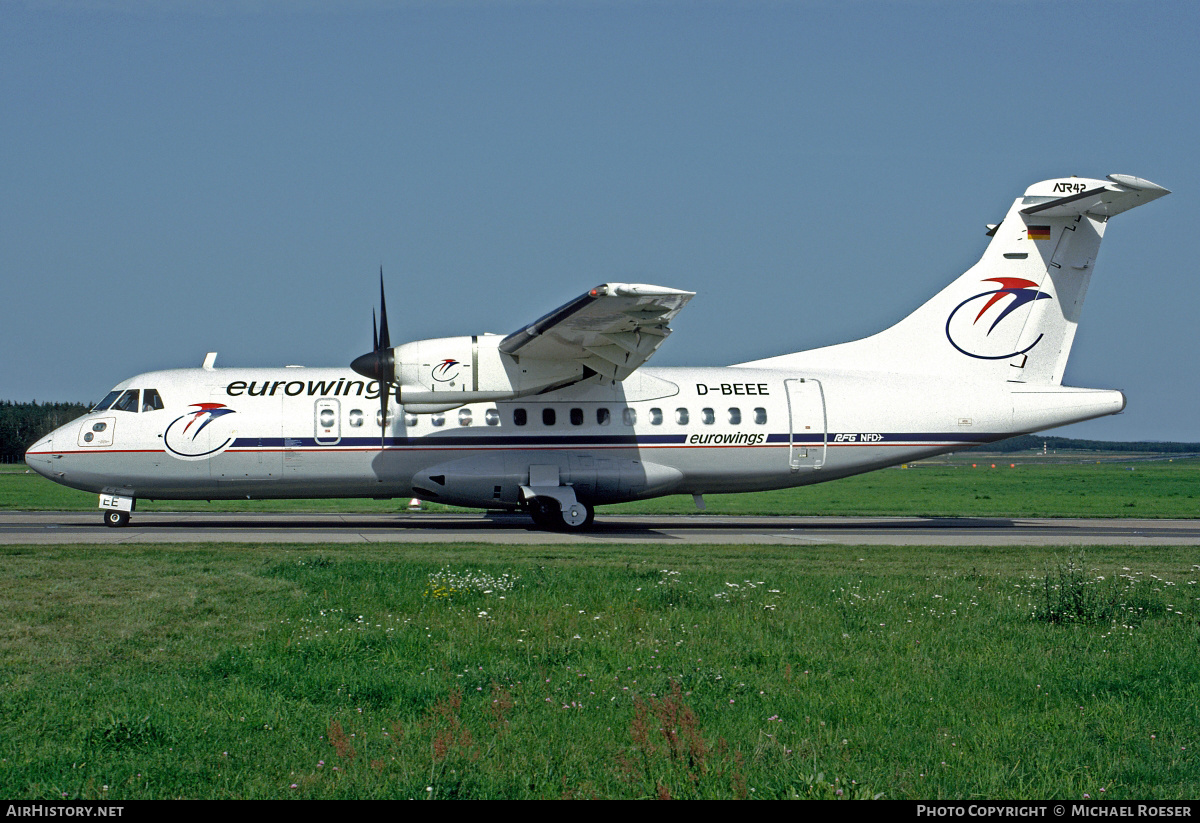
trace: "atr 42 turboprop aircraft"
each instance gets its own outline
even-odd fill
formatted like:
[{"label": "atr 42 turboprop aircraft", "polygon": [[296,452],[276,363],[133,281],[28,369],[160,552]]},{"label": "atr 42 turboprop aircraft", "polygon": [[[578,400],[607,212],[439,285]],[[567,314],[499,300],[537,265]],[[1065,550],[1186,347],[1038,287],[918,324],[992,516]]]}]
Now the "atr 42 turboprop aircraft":
[{"label": "atr 42 turboprop aircraft", "polygon": [[137,500],[333,497],[416,498],[470,507],[527,511],[538,525],[576,530],[592,523],[595,505],[673,494],[691,494],[702,508],[704,494],[765,490],[824,482],[932,455],[1123,411],[1126,400],[1120,391],[1064,387],[1061,381],[1101,239],[1109,217],[1170,193],[1145,179],[1113,174],[1106,180],[1067,178],[1036,183],[1014,202],[978,263],[898,324],[866,339],[719,368],[644,368],[694,293],[652,285],[603,284],[507,336],[484,334],[391,345],[381,290],[381,313],[373,351],[354,360],[351,369],[216,369],[212,353],[201,368],[151,372],[121,382],[86,416],[52,432],[27,451],[27,465],[53,481],[98,494],[107,525],[125,526]]}]

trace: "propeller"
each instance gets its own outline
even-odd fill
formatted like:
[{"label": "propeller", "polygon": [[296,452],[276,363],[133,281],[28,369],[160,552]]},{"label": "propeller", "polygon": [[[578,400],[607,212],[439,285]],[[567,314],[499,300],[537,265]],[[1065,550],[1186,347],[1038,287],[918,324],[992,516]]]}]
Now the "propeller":
[{"label": "propeller", "polygon": [[380,313],[377,327],[374,309],[372,313],[373,337],[373,350],[356,358],[350,367],[357,373],[378,382],[380,391],[381,449],[384,449],[389,401],[395,379],[395,361],[388,328],[382,266],[380,272]]}]

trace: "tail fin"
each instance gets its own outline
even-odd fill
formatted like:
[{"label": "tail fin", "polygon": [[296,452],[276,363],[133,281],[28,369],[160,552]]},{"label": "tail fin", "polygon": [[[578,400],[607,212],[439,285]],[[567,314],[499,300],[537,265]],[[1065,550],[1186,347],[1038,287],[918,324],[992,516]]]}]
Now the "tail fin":
[{"label": "tail fin", "polygon": [[1074,178],[1048,180],[1033,185],[1011,207],[1002,223],[988,231],[992,239],[980,262],[895,326],[866,339],[744,365],[819,366],[956,376],[971,380],[994,379],[1045,385],[1060,385],[1107,218],[1170,193],[1154,183],[1126,175],[1109,175],[1108,181]]}]

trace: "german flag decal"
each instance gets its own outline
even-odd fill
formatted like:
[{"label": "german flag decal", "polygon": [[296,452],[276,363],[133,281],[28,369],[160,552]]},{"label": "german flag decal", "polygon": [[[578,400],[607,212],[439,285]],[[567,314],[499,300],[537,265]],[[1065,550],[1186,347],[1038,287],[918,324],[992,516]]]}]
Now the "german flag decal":
[{"label": "german flag decal", "polygon": [[1027,238],[1033,240],[1048,240],[1051,236],[1051,226],[1035,226],[1031,225],[1027,227]]}]

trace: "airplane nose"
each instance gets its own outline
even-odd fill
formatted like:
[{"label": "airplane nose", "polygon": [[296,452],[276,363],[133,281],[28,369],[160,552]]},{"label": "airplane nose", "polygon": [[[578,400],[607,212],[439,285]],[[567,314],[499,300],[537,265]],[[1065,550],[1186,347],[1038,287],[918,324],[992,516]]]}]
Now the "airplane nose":
[{"label": "airplane nose", "polygon": [[53,472],[53,437],[49,436],[39,441],[29,448],[25,455],[25,463],[33,470],[43,476],[50,477]]}]

